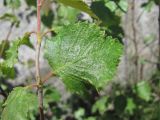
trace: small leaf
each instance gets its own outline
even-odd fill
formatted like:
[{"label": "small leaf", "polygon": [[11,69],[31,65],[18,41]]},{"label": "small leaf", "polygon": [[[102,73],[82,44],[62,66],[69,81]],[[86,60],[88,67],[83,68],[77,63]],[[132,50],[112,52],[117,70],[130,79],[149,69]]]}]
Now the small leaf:
[{"label": "small leaf", "polygon": [[92,111],[94,114],[97,110],[102,116],[107,109],[107,106],[106,106],[108,99],[105,95],[104,97],[103,97],[96,101],[96,102],[92,107]]},{"label": "small leaf", "polygon": [[5,0],[7,5],[8,5],[12,8],[19,8],[21,4],[20,0]]},{"label": "small leaf", "polygon": [[147,81],[143,81],[139,82],[136,86],[136,92],[140,98],[146,101],[149,101],[151,98],[151,94],[152,94],[150,85],[149,84]]},{"label": "small leaf", "polygon": [[148,45],[155,41],[156,40],[156,36],[153,34],[148,34],[150,35],[146,35],[144,39],[144,44]]},{"label": "small leaf", "polygon": [[127,100],[125,96],[123,95],[119,95],[115,97],[114,103],[115,111],[118,113],[123,113],[123,112],[125,109],[127,104]]},{"label": "small leaf", "polygon": [[0,42],[0,58],[4,58],[5,60],[6,56],[6,50],[8,50],[10,46],[10,44],[8,40],[4,40]]},{"label": "small leaf", "polygon": [[91,5],[91,8],[94,13],[100,18],[101,21],[102,19],[103,24],[109,26],[117,25],[117,27],[120,22],[120,17],[119,17],[107,7],[105,5],[104,1],[95,1],[97,2],[93,2]]},{"label": "small leaf", "polygon": [[49,28],[53,27],[52,26],[52,23],[54,18],[54,14],[53,14],[52,10],[49,10],[47,14],[43,14],[42,16],[42,20],[43,24]]},{"label": "small leaf", "polygon": [[27,88],[23,87],[16,87],[18,88],[13,88],[15,89],[11,92],[6,101],[4,104],[5,107],[2,113],[2,115],[1,119],[4,120],[29,120],[29,118],[30,114],[34,114],[32,113],[38,109],[37,99],[35,95],[30,92]]},{"label": "small leaf", "polygon": [[150,12],[154,4],[154,1],[151,1],[151,0],[147,2],[142,4],[141,6],[145,9],[143,10],[146,10],[148,12]]},{"label": "small leaf", "polygon": [[12,79],[16,77],[14,76],[16,76],[14,67],[11,68],[6,66],[2,63],[0,63],[0,77],[7,78],[12,78]]},{"label": "small leaf", "polygon": [[46,98],[44,98],[47,103],[55,102],[59,102],[61,97],[61,93],[60,95],[59,91],[58,91],[53,87],[49,86],[45,86],[47,87],[44,89],[44,97]]},{"label": "small leaf", "polygon": [[105,6],[110,9],[110,11],[114,12],[117,8],[116,3],[112,1],[107,1],[109,2],[104,3]]},{"label": "small leaf", "polygon": [[127,11],[128,7],[128,4],[126,0],[121,0],[119,3],[119,5],[121,8],[122,9],[125,11]]},{"label": "small leaf", "polygon": [[74,115],[77,120],[84,120],[82,119],[85,114],[85,109],[84,108],[80,108],[76,111],[75,111]]},{"label": "small leaf", "polygon": [[23,37],[13,42],[12,47],[11,45],[9,49],[5,51],[5,55],[6,55],[5,59],[0,61],[0,77],[7,77],[14,78],[15,76],[14,65],[18,60],[18,48],[22,45],[26,45],[30,47],[31,48],[33,48],[33,45],[30,43],[29,38],[30,34],[28,33],[26,33]]},{"label": "small leaf", "polygon": [[32,6],[36,7],[36,0],[26,0],[26,2],[28,6]]},{"label": "small leaf", "polygon": [[13,24],[15,24],[17,28],[17,26],[18,26],[20,22],[16,16],[12,14],[8,13],[3,14],[1,17],[0,15],[0,20],[9,21]]},{"label": "small leaf", "polygon": [[97,88],[100,88],[106,85],[106,83],[112,79],[115,74],[116,68],[118,64],[120,55],[122,54],[122,45],[116,40],[109,36],[106,38],[104,38],[103,34],[98,27],[94,24],[81,23],[77,23],[77,24],[65,26],[64,28],[60,30],[57,36],[52,38],[46,41],[46,51],[45,56],[47,59],[54,73],[60,76],[69,89],[78,93],[81,93],[90,84]]},{"label": "small leaf", "polygon": [[87,13],[88,14],[92,17],[96,19],[99,19],[92,11],[88,6],[87,4],[80,0],[57,0],[57,1],[66,5],[80,10]]},{"label": "small leaf", "polygon": [[57,24],[67,25],[71,23],[75,23],[77,20],[77,15],[80,13],[79,10],[66,6],[62,4],[62,5],[59,6],[57,13],[58,15]]},{"label": "small leaf", "polygon": [[83,120],[97,120],[97,118],[95,117],[89,117],[85,119]]},{"label": "small leaf", "polygon": [[127,98],[127,105],[125,109],[125,110],[129,112],[129,114],[133,115],[135,108],[136,110],[136,105],[133,100],[132,98]]},{"label": "small leaf", "polygon": [[26,33],[23,37],[13,42],[12,46],[7,50],[6,57],[5,65],[8,67],[13,67],[13,66],[18,60],[18,48],[22,45],[26,45],[30,47],[30,48],[34,48],[33,47],[29,40],[29,35],[30,37],[29,33]]}]

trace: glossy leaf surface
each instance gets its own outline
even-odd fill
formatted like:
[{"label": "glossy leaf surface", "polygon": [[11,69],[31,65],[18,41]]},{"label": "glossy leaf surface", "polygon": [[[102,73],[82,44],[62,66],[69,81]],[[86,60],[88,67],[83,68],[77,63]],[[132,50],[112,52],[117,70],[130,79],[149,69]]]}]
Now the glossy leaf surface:
[{"label": "glossy leaf surface", "polygon": [[64,4],[65,5],[75,8],[87,13],[92,17],[98,19],[98,18],[92,11],[86,3],[80,0],[56,0],[59,2]]},{"label": "glossy leaf surface", "polygon": [[50,39],[46,41],[46,53],[45,55],[54,73],[60,76],[69,89],[76,92],[80,93],[90,85],[90,84],[94,86],[95,88],[99,88],[105,86],[107,82],[111,80],[115,74],[116,68],[119,61],[119,58],[122,52],[122,45],[116,40],[109,36],[109,37],[104,38],[104,34],[95,24],[81,23],[77,23],[77,24],[65,26],[64,28],[60,30],[57,36]]},{"label": "glossy leaf surface", "polygon": [[30,114],[33,114],[34,110],[35,112],[37,108],[38,110],[38,105],[37,98],[34,94],[30,93],[30,92],[27,88],[23,87],[16,87],[18,88],[13,88],[15,89],[11,92],[6,101],[4,104],[5,107],[2,113],[2,118],[0,119],[5,120],[29,120]]}]

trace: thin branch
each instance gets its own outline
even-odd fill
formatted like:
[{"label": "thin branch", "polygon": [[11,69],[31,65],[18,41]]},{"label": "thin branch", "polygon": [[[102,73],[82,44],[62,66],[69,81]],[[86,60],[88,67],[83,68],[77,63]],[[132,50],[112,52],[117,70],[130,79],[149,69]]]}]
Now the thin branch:
[{"label": "thin branch", "polygon": [[44,120],[43,104],[43,84],[40,77],[40,67],[39,58],[40,54],[41,42],[41,14],[40,14],[42,3],[41,3],[42,1],[41,0],[37,0],[37,36],[36,51],[36,79],[38,87],[37,91],[38,93],[39,108],[40,120]]},{"label": "thin branch", "polygon": [[36,79],[38,87],[37,91],[38,93],[39,108],[40,118],[40,120],[44,120],[43,103],[43,86],[40,76],[40,68],[39,59],[40,53],[40,49],[41,43],[40,45],[38,41],[37,40],[36,51]]},{"label": "thin branch", "polygon": [[41,44],[37,43],[39,42],[37,40],[36,49],[36,62],[35,60],[36,66],[36,76],[37,84],[39,85],[41,83],[40,72],[40,62],[39,64],[40,51]]},{"label": "thin branch", "polygon": [[36,31],[33,31],[29,32],[29,36],[30,35],[34,34],[37,35],[37,32]]},{"label": "thin branch", "polygon": [[135,38],[137,38],[135,24],[135,0],[132,0],[132,9],[131,7],[132,13],[132,24],[133,36],[133,40],[135,52],[135,62],[134,60],[135,68],[136,68],[135,71],[135,77],[137,83],[138,81],[138,77],[139,79],[138,74],[138,69],[139,71],[138,66],[138,58],[139,60],[138,55],[138,48],[137,39]]},{"label": "thin branch", "polygon": [[54,73],[52,72],[50,72],[43,78],[42,83],[45,83],[50,77],[54,76]]},{"label": "thin branch", "polygon": [[[159,36],[158,43],[158,50],[159,48],[158,55],[158,61],[160,61],[160,3],[158,7],[159,7],[159,18],[158,19],[159,29],[158,34],[159,32],[158,38]],[[160,63],[157,64],[157,68],[160,72]]]},{"label": "thin branch", "polygon": [[7,35],[5,39],[5,40],[9,40],[9,37],[12,31],[13,26],[14,28],[14,23],[12,23],[10,27]]},{"label": "thin branch", "polygon": [[36,84],[30,84],[32,85],[27,85],[26,88],[31,88],[38,87],[38,85]]},{"label": "thin branch", "polygon": [[[6,37],[5,40],[8,41],[12,31],[13,26],[14,28],[14,23],[12,23],[10,27]],[[4,51],[6,44],[6,42],[4,42],[4,44],[3,44],[0,52],[0,56],[1,58]]]},{"label": "thin branch", "polygon": [[43,37],[47,35],[49,33],[53,33],[51,32],[55,33],[55,31],[51,29],[49,29],[49,30],[43,33],[42,36]]}]

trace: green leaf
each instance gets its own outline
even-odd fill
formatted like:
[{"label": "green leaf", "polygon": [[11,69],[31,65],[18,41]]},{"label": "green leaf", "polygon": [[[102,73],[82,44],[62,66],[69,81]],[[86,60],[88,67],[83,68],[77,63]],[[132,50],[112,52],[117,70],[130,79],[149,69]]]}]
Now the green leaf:
[{"label": "green leaf", "polygon": [[58,15],[57,24],[60,24],[67,25],[71,23],[75,23],[77,19],[77,15],[80,13],[79,10],[66,6],[65,7],[62,3],[62,5],[60,5],[57,12],[58,12]]},{"label": "green leaf", "polygon": [[61,29],[56,37],[50,38],[50,39],[46,41],[46,49],[45,56],[49,63],[54,73],[60,76],[69,89],[78,93],[82,93],[84,89],[86,89],[89,84],[90,84],[97,88],[100,88],[106,85],[106,83],[110,81],[113,77],[115,74],[116,68],[118,64],[120,55],[122,54],[122,45],[116,40],[109,36],[105,38],[104,37],[104,33],[99,30],[101,29],[94,24],[82,23],[78,23],[71,25],[65,26]]},{"label": "green leaf", "polygon": [[144,3],[141,5],[144,9],[145,10],[148,12],[150,12],[152,8],[154,5],[154,1],[151,0],[149,1],[145,3]]},{"label": "green leaf", "polygon": [[103,23],[104,25],[111,26],[115,25],[118,26],[120,22],[120,17],[118,16],[107,7],[105,5],[104,1],[95,1],[97,2],[92,2],[91,7],[92,11],[98,16]]},{"label": "green leaf", "polygon": [[105,96],[103,97],[96,101],[96,103],[94,104],[92,108],[92,112],[95,113],[98,111],[102,116],[107,109],[106,102],[107,104],[108,98]]},{"label": "green leaf", "polygon": [[128,7],[128,4],[126,0],[122,0],[119,2],[119,6],[125,11],[127,11]]},{"label": "green leaf", "polygon": [[30,34],[28,33],[26,33],[23,37],[18,39],[19,40],[14,41],[10,47],[11,48],[8,48],[5,52],[5,56],[6,54],[5,58],[0,61],[0,77],[3,77],[1,76],[5,77],[14,78],[15,76],[14,64],[18,61],[18,48],[22,45],[26,45],[30,47],[31,48],[33,48],[33,45],[30,43],[29,38]]},{"label": "green leaf", "polygon": [[115,2],[113,1],[109,1],[105,3],[105,6],[111,10],[113,13],[115,11],[117,7]]},{"label": "green leaf", "polygon": [[34,114],[32,113],[38,109],[38,104],[36,96],[29,91],[26,87],[16,87],[18,88],[14,88],[14,89],[9,95],[5,103],[4,104],[5,107],[2,113],[2,115],[1,119],[4,120],[29,120],[29,118],[30,114]]},{"label": "green leaf", "polygon": [[99,19],[92,11],[88,6],[87,4],[80,0],[57,0],[57,1],[66,5],[80,10],[87,13],[88,14],[92,17],[96,19]]},{"label": "green leaf", "polygon": [[143,81],[139,82],[136,86],[136,92],[140,98],[146,101],[149,101],[151,98],[151,94],[152,94],[150,85],[149,84],[147,81]]},{"label": "green leaf", "polygon": [[5,60],[6,54],[6,50],[8,50],[10,46],[10,42],[8,40],[4,40],[0,42],[0,58],[4,58]]},{"label": "green leaf", "polygon": [[14,67],[11,68],[6,66],[2,63],[0,63],[0,77],[7,78],[12,78],[12,79],[16,77],[14,76],[16,76]]},{"label": "green leaf", "polygon": [[122,114],[125,109],[127,104],[127,100],[125,96],[123,95],[119,95],[115,97],[114,104],[115,111],[120,114],[121,112]]},{"label": "green leaf", "polygon": [[6,0],[6,4],[10,6],[12,8],[19,8],[21,4],[20,0]]},{"label": "green leaf", "polygon": [[25,0],[28,6],[32,6],[36,7],[36,0]]},{"label": "green leaf", "polygon": [[84,108],[80,108],[76,111],[75,111],[74,115],[77,120],[83,120],[83,116],[85,115],[85,109]]},{"label": "green leaf", "polygon": [[58,91],[53,87],[49,86],[45,86],[47,87],[44,89],[44,97],[46,98],[44,98],[47,103],[55,102],[59,102],[61,98],[61,93],[60,95],[59,91]]},{"label": "green leaf", "polygon": [[53,21],[54,19],[54,15],[52,11],[53,10],[49,10],[47,14],[43,13],[42,17],[41,18],[41,19],[43,23],[46,27],[51,28],[52,26]]},{"label": "green leaf", "polygon": [[144,44],[148,45],[155,41],[156,40],[156,36],[153,34],[148,34],[150,35],[146,35],[144,39]]},{"label": "green leaf", "polygon": [[136,105],[133,100],[132,98],[127,98],[127,105],[125,109],[125,110],[129,112],[129,114],[133,115],[135,108],[136,110]]},{"label": "green leaf", "polygon": [[5,66],[9,67],[13,67],[13,66],[18,60],[18,48],[22,45],[26,45],[30,47],[30,48],[34,48],[33,47],[29,40],[29,35],[30,37],[29,33],[26,33],[23,37],[13,42],[12,46],[7,50],[6,57]]},{"label": "green leaf", "polygon": [[13,24],[16,24],[14,25],[18,26],[20,22],[16,16],[12,14],[8,13],[3,14],[1,17],[0,15],[0,20],[9,21]]},{"label": "green leaf", "polygon": [[89,118],[85,118],[84,120],[96,120],[96,117],[87,117]]}]

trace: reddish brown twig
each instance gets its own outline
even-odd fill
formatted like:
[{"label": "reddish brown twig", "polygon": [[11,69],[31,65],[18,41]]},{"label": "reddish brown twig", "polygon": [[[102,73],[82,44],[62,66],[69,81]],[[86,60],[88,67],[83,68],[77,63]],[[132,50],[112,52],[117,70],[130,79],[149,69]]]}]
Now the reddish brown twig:
[{"label": "reddish brown twig", "polygon": [[39,108],[40,120],[44,120],[43,104],[43,84],[40,77],[40,69],[39,58],[40,54],[41,42],[42,38],[41,40],[41,15],[40,13],[42,4],[42,0],[37,0],[37,36],[36,51],[36,59],[35,57],[36,61],[36,79],[38,87],[37,92],[38,92],[38,96]]},{"label": "reddish brown twig", "polygon": [[42,37],[46,36],[48,33],[54,32],[55,31],[51,29],[47,31],[42,34]]},{"label": "reddish brown twig", "polygon": [[34,83],[35,84],[32,84],[25,87],[28,88],[32,88],[36,87],[37,89],[38,85]]},{"label": "reddish brown twig", "polygon": [[37,32],[36,31],[33,31],[29,32],[29,36],[30,35],[34,34],[37,35]]},{"label": "reddish brown twig", "polygon": [[43,78],[42,83],[45,83],[50,77],[54,76],[54,73],[50,72]]}]

